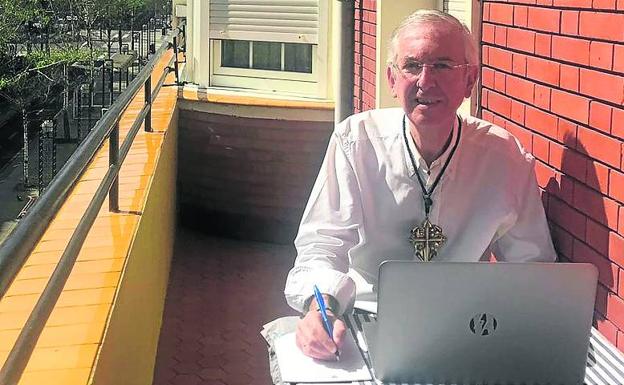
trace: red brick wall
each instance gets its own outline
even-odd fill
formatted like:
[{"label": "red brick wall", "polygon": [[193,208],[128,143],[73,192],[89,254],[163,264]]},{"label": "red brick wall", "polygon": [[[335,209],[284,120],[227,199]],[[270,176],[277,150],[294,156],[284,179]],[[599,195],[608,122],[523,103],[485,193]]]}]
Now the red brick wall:
[{"label": "red brick wall", "polygon": [[515,135],[537,158],[536,170],[557,250],[563,260],[594,263],[599,269],[599,285],[596,307],[596,327],[611,341],[624,351],[624,178],[622,159],[624,136],[624,43],[624,0],[520,0],[514,3],[487,1],[483,4],[482,56],[483,62],[481,100],[484,118],[505,127]]},{"label": "red brick wall", "polygon": [[354,108],[355,112],[359,112],[375,108],[375,92],[376,88],[375,83],[376,72],[375,68],[376,54],[376,0],[355,0],[355,49],[354,58],[355,62],[354,85]]},{"label": "red brick wall", "polygon": [[284,120],[236,117],[204,112],[181,110],[179,115],[178,166],[178,194],[181,223],[204,231],[222,236],[282,243],[292,243],[305,205],[319,169],[334,122],[289,121]]}]

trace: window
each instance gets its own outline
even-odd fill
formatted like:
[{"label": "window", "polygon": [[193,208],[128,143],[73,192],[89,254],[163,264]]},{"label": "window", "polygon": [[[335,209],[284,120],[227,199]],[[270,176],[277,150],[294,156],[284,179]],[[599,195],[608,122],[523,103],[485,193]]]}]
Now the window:
[{"label": "window", "polygon": [[251,41],[221,40],[221,67],[242,68],[307,73],[312,73],[312,44],[279,43],[273,42]]},{"label": "window", "polygon": [[261,90],[302,95],[324,96],[322,89],[327,86],[320,80],[325,79],[327,60],[327,29],[326,12],[327,0],[210,0],[209,11],[210,35],[210,85]]}]

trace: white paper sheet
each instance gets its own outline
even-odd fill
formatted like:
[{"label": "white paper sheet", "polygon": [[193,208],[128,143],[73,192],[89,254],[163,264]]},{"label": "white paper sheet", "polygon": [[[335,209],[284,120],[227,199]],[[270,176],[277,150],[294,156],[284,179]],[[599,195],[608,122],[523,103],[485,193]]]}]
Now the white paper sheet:
[{"label": "white paper sheet", "polygon": [[341,382],[364,381],[372,379],[369,371],[359,351],[351,334],[347,331],[344,344],[340,352],[340,361],[324,361],[318,360],[305,356],[297,347],[295,343],[295,333],[290,333],[279,337],[275,342],[275,348],[281,375],[283,382],[305,382],[313,383],[324,382]]},{"label": "white paper sheet", "polygon": [[360,309],[371,313],[377,313],[377,301],[360,300],[356,300],[354,304],[354,308]]}]

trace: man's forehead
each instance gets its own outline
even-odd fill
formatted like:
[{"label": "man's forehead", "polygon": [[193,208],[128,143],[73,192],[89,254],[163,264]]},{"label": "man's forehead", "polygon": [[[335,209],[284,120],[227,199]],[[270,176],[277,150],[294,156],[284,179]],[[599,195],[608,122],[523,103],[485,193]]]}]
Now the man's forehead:
[{"label": "man's forehead", "polygon": [[465,53],[464,40],[462,31],[453,25],[447,23],[437,22],[423,22],[405,28],[397,37],[398,39],[396,49],[397,58],[404,60],[419,60],[424,54],[428,59],[439,60],[462,60]]}]

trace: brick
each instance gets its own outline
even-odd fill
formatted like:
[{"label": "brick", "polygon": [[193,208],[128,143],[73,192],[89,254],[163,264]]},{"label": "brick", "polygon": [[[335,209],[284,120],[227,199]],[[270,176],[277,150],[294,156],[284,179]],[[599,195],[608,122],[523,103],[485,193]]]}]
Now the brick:
[{"label": "brick", "polygon": [[599,314],[594,317],[596,325],[596,329],[608,340],[614,345],[616,345],[618,328],[614,324]]},{"label": "brick", "polygon": [[611,134],[621,139],[624,139],[624,110],[620,108],[612,108],[612,113]]},{"label": "brick", "polygon": [[587,168],[585,182],[587,185],[595,190],[602,192],[603,194],[607,194],[609,187],[609,175],[610,169],[606,166],[598,162],[588,159],[587,164]]},{"label": "brick", "polygon": [[581,69],[580,72],[580,92],[593,97],[618,104],[624,103],[624,77],[609,74],[591,70]]},{"label": "brick", "polygon": [[551,180],[555,179],[556,175],[554,170],[550,168],[543,163],[538,160],[535,164],[536,179],[539,187],[544,189],[549,184]]},{"label": "brick", "polygon": [[493,123],[498,126],[503,128],[506,127],[507,122],[506,121],[505,119],[497,115],[494,115],[494,118]]},{"label": "brick", "polygon": [[491,66],[507,72],[511,72],[512,64],[512,53],[498,48],[493,47],[489,47],[488,52],[489,52],[488,63]]},{"label": "brick", "polygon": [[592,6],[592,0],[554,0],[553,5],[559,7],[581,8],[591,8]]},{"label": "brick", "polygon": [[481,60],[483,65],[489,65],[489,49],[490,47],[486,45],[482,46]]},{"label": "brick", "polygon": [[525,150],[531,152],[533,151],[532,146],[532,134],[527,129],[511,122],[507,122],[506,128],[513,136],[517,138]]},{"label": "brick", "polygon": [[519,75],[526,76],[526,59],[527,57],[525,55],[519,54],[514,53],[512,59],[512,72],[515,74]]},{"label": "brick", "polygon": [[563,201],[553,197],[552,198],[549,203],[548,212],[548,217],[564,229],[573,235],[577,239],[584,239],[586,224],[586,216],[574,209]]},{"label": "brick", "polygon": [[549,57],[551,56],[552,40],[551,35],[539,33],[537,33],[535,39],[535,53],[538,55]]},{"label": "brick", "polygon": [[[617,290],[618,275],[619,271],[618,266],[612,263],[604,257],[579,240],[575,240],[574,244],[573,257],[574,262],[591,263],[597,267],[599,272],[599,281],[608,288],[612,290]],[[612,314],[609,314],[610,310],[610,306],[609,299],[607,299],[607,318],[613,320]],[[624,316],[622,320],[624,325]]]},{"label": "brick", "polygon": [[544,163],[548,163],[549,153],[549,140],[539,135],[533,135],[533,145],[532,154],[538,159],[544,162]]},{"label": "brick", "polygon": [[[619,266],[624,267],[624,238],[619,234],[615,232],[609,232],[609,259],[618,264]],[[618,291],[620,294],[624,294],[624,292]]]},{"label": "brick", "polygon": [[534,97],[534,83],[524,79],[509,75],[507,77],[507,94],[512,97],[519,99],[528,103],[533,103]]},{"label": "brick", "polygon": [[501,46],[506,46],[507,42],[507,28],[503,26],[496,26],[495,29],[495,44]]},{"label": "brick", "polygon": [[494,83],[495,71],[492,69],[487,67],[483,67],[481,72],[481,76],[482,86],[493,89],[494,87]]},{"label": "brick", "polygon": [[561,177],[559,196],[563,201],[570,205],[574,204],[573,203],[573,199],[574,187],[575,183],[573,179],[563,174]]},{"label": "brick", "polygon": [[591,38],[608,40],[618,42],[624,40],[624,14],[620,14],[601,12],[588,12],[584,11],[580,13],[579,26],[579,35]]},{"label": "brick", "polygon": [[507,97],[494,92],[490,92],[488,98],[488,108],[494,112],[507,117],[511,115],[511,99]]},{"label": "brick", "polygon": [[624,234],[624,206],[621,206],[619,210],[618,230],[619,235],[620,234]]},{"label": "brick", "polygon": [[578,127],[577,149],[581,152],[586,154],[595,159],[597,159],[613,167],[618,168],[620,167],[620,142],[616,139],[607,136],[595,131],[582,127]]},{"label": "brick", "polygon": [[595,9],[616,9],[617,7],[617,0],[594,0],[593,4],[592,2],[592,7]]},{"label": "brick", "polygon": [[[610,292],[607,298],[607,311],[606,318],[613,322],[618,329],[624,329],[624,301],[616,295]],[[618,331],[618,340],[623,340],[620,342],[624,342],[624,339],[619,338],[620,331]],[[619,345],[622,346],[622,344]]]},{"label": "brick", "polygon": [[590,99],[566,92],[554,89],[552,92],[551,103],[551,110],[552,112],[567,118],[583,123],[587,124],[589,120],[589,105]]},{"label": "brick", "polygon": [[485,2],[483,5],[482,20],[482,21],[487,22],[485,21],[490,21],[490,15],[489,17],[490,11],[490,4],[489,2]]},{"label": "brick", "polygon": [[613,54],[614,48],[613,44],[594,41],[592,41],[590,45],[590,65],[593,67],[611,70],[613,66]]},{"label": "brick", "polygon": [[559,226],[554,225],[551,232],[554,245],[556,250],[559,255],[562,255],[570,259],[572,258],[573,249],[573,245],[574,239],[571,234],[566,231]]},{"label": "brick", "polygon": [[591,218],[613,230],[617,230],[618,212],[618,206],[616,202],[589,188],[581,183],[576,183],[574,189],[574,207],[587,215]]},{"label": "brick", "polygon": [[557,135],[557,117],[551,114],[542,111],[531,106],[527,106],[525,113],[525,123],[527,127],[536,131],[552,139],[555,139]]},{"label": "brick", "polygon": [[579,11],[563,10],[561,17],[561,34],[576,35],[578,34],[579,18]]},{"label": "brick", "polygon": [[558,59],[585,65],[589,65],[589,51],[590,45],[589,41],[580,39],[560,36],[552,36],[552,57]]},{"label": "brick", "polygon": [[520,27],[527,27],[528,19],[527,20],[528,12],[528,8],[525,6],[516,5],[515,7],[514,5],[514,25]]},{"label": "brick", "polygon": [[576,151],[566,147],[561,160],[561,170],[566,174],[572,177],[581,182],[585,182],[586,178],[587,162],[587,158],[581,154]]},{"label": "brick", "polygon": [[571,148],[576,148],[577,144],[577,125],[564,119],[559,118],[557,128],[557,140],[562,143]]},{"label": "brick", "polygon": [[558,170],[562,170],[562,165],[564,154],[568,149],[562,145],[555,142],[551,142],[549,148],[549,164]]},{"label": "brick", "polygon": [[592,248],[604,256],[608,256],[609,240],[609,236],[610,230],[606,227],[588,218],[586,225],[586,235],[585,239]]},{"label": "brick", "polygon": [[615,10],[617,6],[617,1],[615,0],[593,0],[592,8],[596,9],[600,9]]},{"label": "brick", "polygon": [[578,67],[561,64],[560,67],[560,75],[559,86],[565,89],[578,92],[579,86],[580,71]]},{"label": "brick", "polygon": [[624,10],[624,0],[617,0],[617,10]]},{"label": "brick", "polygon": [[485,23],[483,23],[482,28],[482,41],[487,43],[494,44],[495,40],[495,26],[491,24]]},{"label": "brick", "polygon": [[561,11],[555,9],[532,7],[528,11],[528,27],[534,29],[543,31],[559,33]]},{"label": "brick", "polygon": [[596,294],[596,298],[595,309],[598,312],[603,315],[606,315],[607,311],[607,299],[610,291],[605,287],[599,283],[597,286]]},{"label": "brick", "polygon": [[513,25],[513,6],[511,5],[496,3],[490,3],[489,12],[489,18],[488,20],[493,22],[502,24]]},{"label": "brick", "polygon": [[506,76],[504,73],[500,72],[495,72],[494,87],[495,90],[501,93],[505,93],[506,87]]},{"label": "brick", "polygon": [[553,85],[558,86],[560,73],[559,70],[559,63],[552,61],[538,58],[534,57],[527,57],[527,77]]},{"label": "brick", "polygon": [[482,113],[482,119],[489,122],[493,122],[494,115],[489,111],[485,110],[483,110]]},{"label": "brick", "polygon": [[591,127],[599,130],[605,133],[610,133],[611,127],[612,108],[604,104],[594,101],[590,102],[590,118],[589,123]]},{"label": "brick", "polygon": [[535,47],[535,32],[527,30],[516,28],[509,28],[507,31],[507,47],[525,52],[534,53]]},{"label": "brick", "polygon": [[511,117],[511,120],[519,124],[524,124],[525,106],[524,104],[514,101],[512,101],[511,114],[510,119]]},{"label": "brick", "polygon": [[551,88],[540,85],[535,85],[535,91],[534,102],[536,106],[542,108],[546,110],[550,110]]},{"label": "brick", "polygon": [[614,48],[614,55],[613,70],[617,72],[624,73],[624,45],[615,45]]},{"label": "brick", "polygon": [[481,90],[481,98],[480,103],[481,101],[481,107],[487,108],[488,102],[489,91],[485,88],[483,87]]},{"label": "brick", "polygon": [[624,203],[624,173],[611,169],[609,177],[609,184],[608,195],[612,198]]}]

